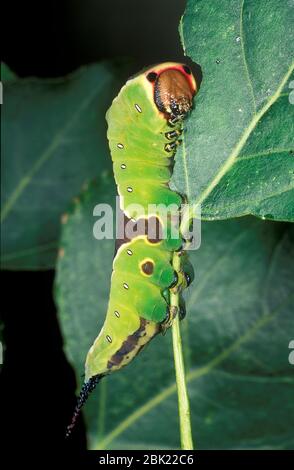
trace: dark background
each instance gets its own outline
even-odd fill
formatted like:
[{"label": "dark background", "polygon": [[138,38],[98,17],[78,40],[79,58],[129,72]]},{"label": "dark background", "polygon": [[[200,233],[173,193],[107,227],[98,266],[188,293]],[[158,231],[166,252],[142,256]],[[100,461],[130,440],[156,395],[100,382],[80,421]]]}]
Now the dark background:
[{"label": "dark background", "polygon": [[[4,2],[6,11],[2,20],[2,59],[19,76],[57,77],[68,73],[85,64],[109,58],[127,57],[133,60],[134,71],[153,63],[169,60],[190,61],[184,58],[178,34],[179,19],[185,8],[185,0],[82,0],[12,1]],[[71,439],[65,442],[64,433],[75,403],[75,375],[64,355],[52,292],[54,272],[3,272],[1,274],[3,297],[1,312],[4,322],[4,340],[6,347],[1,375],[0,402],[1,429],[5,435],[0,441],[1,450],[13,445],[15,452],[24,447],[28,452],[37,449],[46,449],[46,459],[59,447],[66,447],[78,451],[86,448],[84,423],[80,421]]]},{"label": "dark background", "polygon": [[114,57],[129,57],[135,60],[134,66],[138,69],[150,64],[169,60],[184,60],[178,33],[178,25],[185,8],[185,0],[69,0],[19,1],[11,0],[6,2],[6,15],[2,25],[6,30],[2,41],[5,45],[2,59],[20,76],[36,75],[42,77],[51,77],[63,75],[84,64]]}]

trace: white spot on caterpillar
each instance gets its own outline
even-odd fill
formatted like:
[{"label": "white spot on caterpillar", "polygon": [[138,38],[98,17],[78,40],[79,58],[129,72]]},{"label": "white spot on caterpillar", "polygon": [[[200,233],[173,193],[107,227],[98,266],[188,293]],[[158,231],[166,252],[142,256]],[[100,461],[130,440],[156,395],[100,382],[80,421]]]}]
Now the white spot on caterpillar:
[{"label": "white spot on caterpillar", "polygon": [[121,164],[121,169],[126,169],[126,165],[125,164]]},{"label": "white spot on caterpillar", "polygon": [[133,192],[133,189],[131,187],[127,187],[127,191],[129,192]]},{"label": "white spot on caterpillar", "polygon": [[118,143],[117,146],[119,149],[123,149],[124,147],[125,146],[121,143]]},{"label": "white spot on caterpillar", "polygon": [[114,313],[117,318],[121,317],[120,316],[119,312],[117,311],[114,312]]},{"label": "white spot on caterpillar", "polygon": [[128,249],[127,252],[127,254],[131,256],[133,254],[132,250]]},{"label": "white spot on caterpillar", "polygon": [[109,343],[113,342],[112,341],[112,338],[108,335],[106,335],[106,338]]},{"label": "white spot on caterpillar", "polygon": [[127,291],[129,288],[128,284],[126,283],[124,283],[123,286]]},{"label": "white spot on caterpillar", "polygon": [[140,113],[142,113],[142,111],[141,107],[137,104],[135,104],[135,106],[136,110]]}]

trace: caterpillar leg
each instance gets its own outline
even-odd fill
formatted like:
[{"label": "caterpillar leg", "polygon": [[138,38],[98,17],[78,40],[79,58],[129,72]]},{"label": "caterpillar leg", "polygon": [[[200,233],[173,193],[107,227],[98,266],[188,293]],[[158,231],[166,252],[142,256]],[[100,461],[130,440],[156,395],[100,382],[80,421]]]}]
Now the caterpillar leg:
[{"label": "caterpillar leg", "polygon": [[183,270],[185,281],[185,288],[189,287],[190,285],[194,280],[195,275],[194,273],[194,269],[191,263],[188,258],[187,252],[183,252],[186,253],[181,262],[182,272]]},{"label": "caterpillar leg", "polygon": [[174,129],[176,130],[166,132],[165,135],[165,137],[169,140],[178,139],[181,134],[182,134],[182,130],[180,129]]},{"label": "caterpillar leg", "polygon": [[[182,294],[185,289],[193,282],[194,278],[194,270],[192,265],[188,258],[187,252],[183,251],[179,251],[179,256],[181,256],[181,267],[177,274],[177,283],[164,291],[163,295],[167,302],[169,306],[166,318],[161,325],[162,331],[165,333],[167,329],[171,326],[174,319],[178,313],[181,321],[186,315],[185,301]],[[170,306],[170,293],[179,294],[179,308]]]},{"label": "caterpillar leg", "polygon": [[167,312],[166,319],[162,322],[160,326],[162,334],[164,335],[169,328],[171,327],[174,320],[174,319],[179,312],[179,311],[178,307],[174,306],[169,306],[167,310]]},{"label": "caterpillar leg", "polygon": [[183,291],[190,286],[194,279],[194,270],[192,265],[188,258],[188,256],[187,252],[183,252],[182,258],[181,261],[181,271],[183,275],[183,282],[181,287],[181,291],[179,295],[179,310],[180,320],[184,319],[186,315],[186,310],[185,301],[183,295]]},{"label": "caterpillar leg", "polygon": [[182,295],[180,295],[179,302],[179,316],[180,320],[183,320],[185,318],[186,314],[186,308],[185,301]]}]

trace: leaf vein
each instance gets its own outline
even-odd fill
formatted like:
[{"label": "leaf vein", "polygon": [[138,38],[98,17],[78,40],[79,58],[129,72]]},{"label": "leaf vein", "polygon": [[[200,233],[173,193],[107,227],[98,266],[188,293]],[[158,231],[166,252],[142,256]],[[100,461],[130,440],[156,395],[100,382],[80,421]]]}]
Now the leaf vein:
[{"label": "leaf vein", "polygon": [[[210,373],[216,366],[220,364],[232,353],[237,350],[244,343],[249,340],[264,326],[274,319],[279,312],[281,307],[287,302],[285,301],[273,312],[269,315],[265,315],[259,318],[246,333],[245,333],[213,359],[206,365],[190,371],[187,375],[187,382],[189,383],[197,379]],[[143,416],[175,393],[177,389],[176,384],[173,383],[142,406],[135,411],[118,425],[117,427],[96,444],[95,449],[100,450],[105,448],[117,437],[125,431],[139,419]],[[288,301],[294,296],[289,296]]]},{"label": "leaf vein", "polygon": [[252,132],[255,128],[258,123],[263,116],[272,105],[279,97],[280,93],[288,79],[294,68],[294,62],[293,62],[284,77],[276,91],[259,112],[255,115],[246,128],[238,142],[235,146],[227,159],[218,172],[207,186],[202,192],[194,203],[195,206],[201,204],[210,194],[217,185],[222,178],[230,169],[234,164],[237,158]]},{"label": "leaf vein", "polygon": [[49,145],[41,154],[32,167],[27,173],[19,182],[15,189],[12,192],[12,193],[3,206],[0,219],[2,223],[6,218],[13,208],[16,202],[27,187],[30,183],[32,179],[38,171],[44,164],[52,155],[54,151],[62,141],[64,135],[72,126],[78,118],[80,114],[91,102],[94,98],[96,94],[100,91],[100,88],[96,88],[81,103],[81,104],[71,118],[59,132],[57,132],[55,136]]}]

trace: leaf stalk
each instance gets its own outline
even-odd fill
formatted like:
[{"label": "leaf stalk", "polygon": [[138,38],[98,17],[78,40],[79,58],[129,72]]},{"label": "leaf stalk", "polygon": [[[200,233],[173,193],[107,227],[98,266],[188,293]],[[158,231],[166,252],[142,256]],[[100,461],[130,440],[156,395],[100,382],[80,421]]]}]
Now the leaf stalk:
[{"label": "leaf stalk", "polygon": [[[192,428],[191,426],[190,409],[189,400],[185,376],[185,371],[183,353],[180,329],[180,325],[179,314],[177,314],[173,322],[172,327],[173,348],[175,369],[176,381],[177,385],[178,403],[180,427],[181,450],[193,450]],[[175,293],[171,292],[171,307],[176,307],[179,312],[179,293]],[[180,253],[176,252],[173,256],[173,267],[178,272],[181,266],[180,257]]]}]

